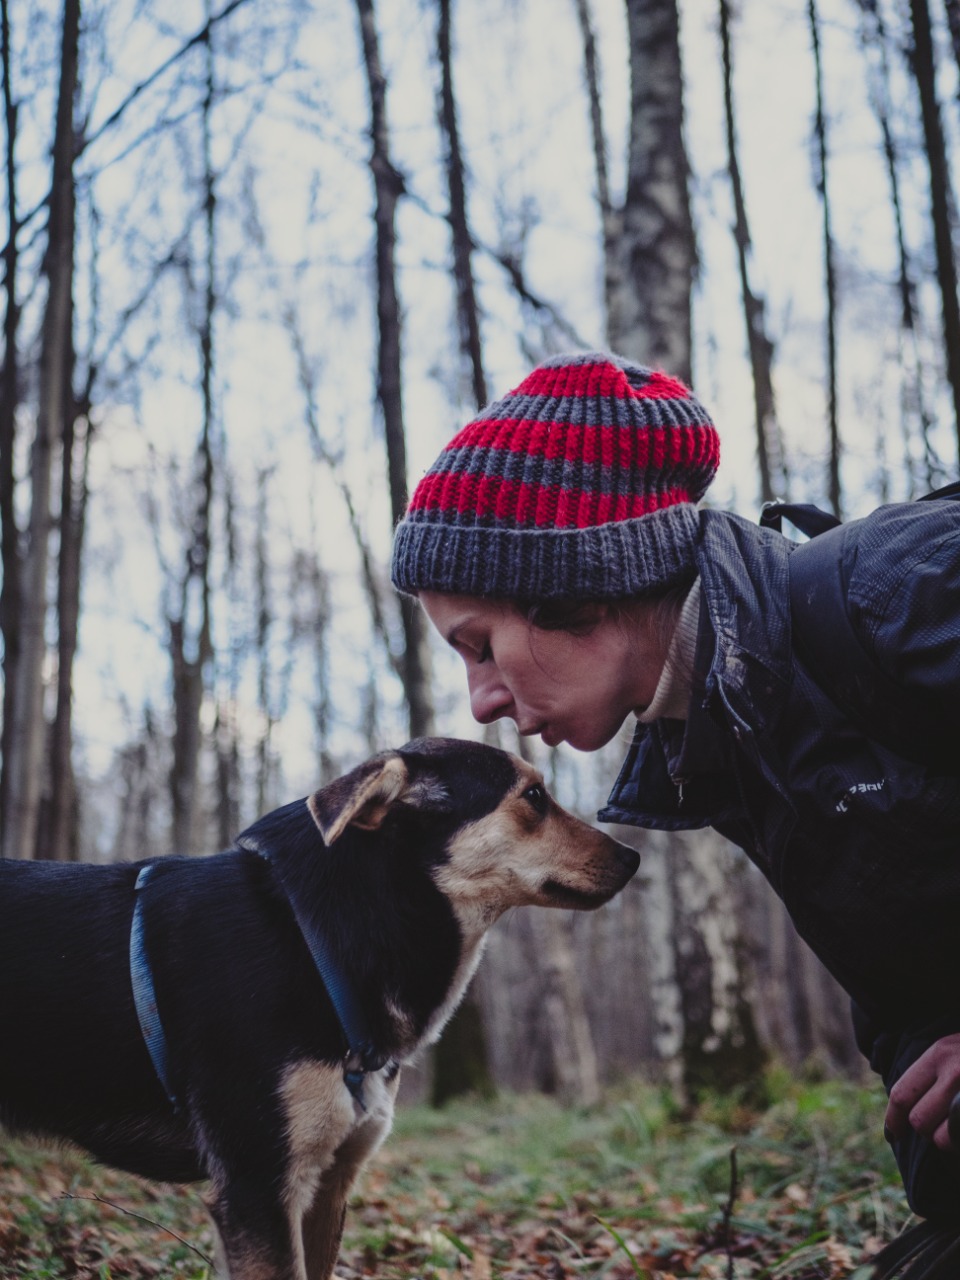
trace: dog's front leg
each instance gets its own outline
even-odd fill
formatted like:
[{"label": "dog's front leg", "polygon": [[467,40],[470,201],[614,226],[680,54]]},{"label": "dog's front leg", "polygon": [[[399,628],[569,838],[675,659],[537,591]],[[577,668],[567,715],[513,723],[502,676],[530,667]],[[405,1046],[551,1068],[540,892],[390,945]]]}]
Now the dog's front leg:
[{"label": "dog's front leg", "polygon": [[301,1226],[303,1250],[307,1280],[331,1280],[339,1253],[345,1223],[347,1199],[357,1170],[341,1177],[338,1169],[332,1172],[318,1191],[312,1206],[303,1216]]},{"label": "dog's front leg", "polygon": [[362,1167],[388,1134],[392,1122],[393,1108],[399,1085],[399,1072],[391,1076],[368,1079],[366,1088],[369,1110],[350,1136],[336,1151],[331,1165],[324,1171],[312,1203],[302,1216],[301,1235],[307,1280],[331,1280],[338,1257],[345,1223],[347,1199]]},{"label": "dog's front leg", "polygon": [[224,1280],[303,1280],[302,1268],[294,1250],[289,1218],[280,1202],[265,1204],[262,1198],[248,1195],[234,1184],[225,1190],[205,1199],[219,1237],[218,1269]]}]

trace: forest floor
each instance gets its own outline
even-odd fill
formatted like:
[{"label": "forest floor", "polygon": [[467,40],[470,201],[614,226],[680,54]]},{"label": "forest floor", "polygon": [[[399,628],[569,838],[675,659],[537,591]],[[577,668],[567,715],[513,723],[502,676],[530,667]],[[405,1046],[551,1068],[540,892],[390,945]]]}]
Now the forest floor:
[{"label": "forest floor", "polygon": [[[427,1280],[603,1277],[607,1280],[731,1280],[844,1280],[902,1226],[908,1216],[891,1157],[880,1135],[884,1103],[880,1091],[837,1082],[807,1083],[772,1076],[768,1105],[756,1110],[728,1098],[704,1102],[694,1118],[679,1116],[661,1091],[638,1083],[623,1084],[593,1110],[564,1108],[541,1096],[503,1096],[493,1101],[452,1104],[440,1111],[410,1106],[399,1110],[394,1133],[369,1167],[350,1205],[338,1275],[347,1280]],[[0,1280],[70,1277],[76,1280],[211,1280],[212,1236],[196,1190],[153,1185],[97,1167],[76,1154],[18,1144],[0,1137]]]}]

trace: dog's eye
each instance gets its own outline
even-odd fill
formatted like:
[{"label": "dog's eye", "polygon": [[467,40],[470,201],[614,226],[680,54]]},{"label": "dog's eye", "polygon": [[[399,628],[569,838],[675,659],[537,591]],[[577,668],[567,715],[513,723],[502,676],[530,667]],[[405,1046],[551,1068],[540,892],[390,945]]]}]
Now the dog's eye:
[{"label": "dog's eye", "polygon": [[527,788],[523,793],[523,797],[541,815],[546,812],[548,805],[548,798],[547,793],[542,784],[535,784]]}]

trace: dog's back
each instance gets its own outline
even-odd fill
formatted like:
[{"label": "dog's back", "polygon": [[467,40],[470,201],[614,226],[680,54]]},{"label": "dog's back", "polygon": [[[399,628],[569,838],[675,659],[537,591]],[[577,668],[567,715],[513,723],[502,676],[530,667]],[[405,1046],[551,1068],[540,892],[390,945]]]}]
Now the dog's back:
[{"label": "dog's back", "polygon": [[170,1116],[140,1031],[129,978],[130,929],[137,865],[103,866],[0,860],[0,1028],[0,1121],[10,1129],[70,1138],[107,1163],[161,1179],[189,1179],[201,1176],[182,1122]]}]

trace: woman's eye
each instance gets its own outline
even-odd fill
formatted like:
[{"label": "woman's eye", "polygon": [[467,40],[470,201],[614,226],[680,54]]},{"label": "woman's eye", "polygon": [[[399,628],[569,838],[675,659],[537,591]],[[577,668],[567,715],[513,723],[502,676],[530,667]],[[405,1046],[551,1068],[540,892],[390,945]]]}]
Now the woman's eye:
[{"label": "woman's eye", "polygon": [[548,797],[545,788],[540,784],[535,784],[525,790],[522,797],[529,802],[538,813],[543,814],[546,812],[548,804]]},{"label": "woman's eye", "polygon": [[492,658],[492,649],[489,642],[485,642],[479,649],[475,660],[478,664],[482,664]]}]

